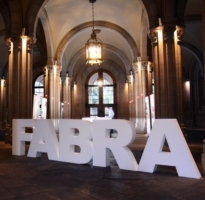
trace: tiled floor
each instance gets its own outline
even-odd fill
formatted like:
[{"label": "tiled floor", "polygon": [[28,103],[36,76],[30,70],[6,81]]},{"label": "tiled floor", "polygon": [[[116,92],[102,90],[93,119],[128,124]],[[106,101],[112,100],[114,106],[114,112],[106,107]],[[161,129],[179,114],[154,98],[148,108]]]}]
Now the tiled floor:
[{"label": "tiled floor", "polygon": [[[83,165],[79,165],[53,161],[49,161],[46,154],[43,154],[41,158],[29,158],[25,156],[20,157],[11,155],[11,146],[0,141],[0,200],[8,199],[17,200],[25,199],[26,200],[45,200],[49,199],[82,200],[99,199],[104,200],[111,199],[126,200],[147,199],[145,200],[155,199],[159,200],[163,199],[183,199],[198,200],[205,199],[205,180],[203,177],[199,180],[195,179],[184,178],[178,177],[174,167],[167,167],[159,166],[157,171],[153,174],[144,173],[121,170],[118,167],[114,158],[111,158],[111,166],[106,168],[93,167],[91,163]],[[139,161],[148,137],[138,136],[135,141],[130,147],[137,161]],[[202,142],[188,142],[189,146],[200,171],[202,171],[201,166]]]}]

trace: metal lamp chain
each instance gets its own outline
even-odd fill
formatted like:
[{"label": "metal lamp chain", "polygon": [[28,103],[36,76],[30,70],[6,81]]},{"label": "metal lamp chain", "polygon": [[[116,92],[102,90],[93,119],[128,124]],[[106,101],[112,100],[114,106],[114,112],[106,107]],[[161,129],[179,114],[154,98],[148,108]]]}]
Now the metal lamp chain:
[{"label": "metal lamp chain", "polygon": [[92,3],[92,13],[93,17],[92,15],[93,19],[93,32],[94,30],[94,3]]}]

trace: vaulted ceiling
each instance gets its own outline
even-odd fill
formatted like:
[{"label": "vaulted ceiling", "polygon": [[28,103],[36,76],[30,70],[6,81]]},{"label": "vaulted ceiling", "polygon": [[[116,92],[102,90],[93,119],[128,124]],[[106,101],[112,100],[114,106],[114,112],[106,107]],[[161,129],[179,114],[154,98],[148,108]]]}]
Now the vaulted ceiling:
[{"label": "vaulted ceiling", "polygon": [[[36,33],[37,41],[34,51],[34,64],[38,62],[42,59],[46,60],[46,55],[52,59],[58,59],[62,57],[63,72],[71,71],[74,66],[77,69],[84,65],[85,56],[84,53],[84,47],[86,42],[90,37],[92,29],[92,4],[87,0],[75,1],[77,0],[48,0],[43,10],[39,15],[40,19]],[[124,0],[97,0],[94,4],[94,9],[95,29],[100,29],[101,31],[97,36],[104,42],[104,54],[105,60],[110,60],[116,63],[122,67],[125,73],[132,67],[132,64],[141,53],[140,41],[143,34],[147,36],[147,31],[149,31],[149,26],[146,11],[141,0],[134,0],[130,1]],[[187,26],[184,37],[184,41],[189,41],[201,51],[202,51],[202,25],[200,21],[192,21],[190,20],[185,22]],[[185,12],[185,17],[190,16],[201,16],[202,12],[202,4],[201,0],[188,0]],[[2,72],[6,65],[8,52],[4,39],[4,34],[0,34],[0,72]],[[5,27],[2,16],[0,14],[0,31],[5,29]]]}]

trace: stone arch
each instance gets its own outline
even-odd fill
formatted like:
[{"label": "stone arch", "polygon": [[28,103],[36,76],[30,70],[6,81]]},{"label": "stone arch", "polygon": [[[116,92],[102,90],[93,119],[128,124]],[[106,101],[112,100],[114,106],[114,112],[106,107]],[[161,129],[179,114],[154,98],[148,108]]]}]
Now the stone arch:
[{"label": "stone arch", "polygon": [[[127,119],[129,114],[127,113],[128,109],[128,102],[127,97],[126,95],[122,95],[123,90],[126,80],[126,74],[124,70],[120,67],[118,63],[117,63],[112,60],[106,60],[106,61],[102,63],[100,67],[101,69],[109,71],[113,76],[116,80],[116,100],[117,110],[118,116],[123,116],[122,105],[126,104],[127,105],[126,114],[123,115]],[[94,65],[91,67],[87,67],[85,63],[83,63],[80,68],[80,69],[77,74],[72,77],[72,80],[77,82],[78,92],[78,98],[79,106],[77,106],[76,101],[73,101],[72,110],[74,106],[75,107],[79,110],[76,113],[76,115],[80,115],[85,116],[86,109],[85,107],[86,99],[85,101],[86,96],[85,89],[85,85],[87,78],[93,71],[98,70],[99,70],[99,66],[98,65]]]},{"label": "stone arch", "polygon": [[27,11],[26,16],[25,29],[26,27],[26,35],[31,36],[29,37],[34,37],[35,39],[35,34],[37,25],[37,22],[39,18],[40,12],[41,14],[42,9],[49,0],[37,0],[33,1],[30,1],[30,4]]},{"label": "stone arch", "polygon": [[[121,74],[123,72],[122,68],[118,65],[120,64],[118,64],[112,60],[110,60],[108,59],[106,63],[105,61],[102,65],[102,69],[109,71],[111,74],[112,72],[112,74],[116,80],[117,80],[117,79],[120,73]],[[91,68],[87,68],[85,67],[83,71],[83,76],[86,81],[88,75],[92,73],[92,72],[97,70],[100,68],[96,65]],[[116,70],[116,66],[119,69],[121,70]],[[125,78],[126,80],[126,75],[124,72]],[[111,67],[112,66],[114,67]]]},{"label": "stone arch", "polygon": [[[117,32],[125,38],[131,49],[133,58],[134,59],[133,63],[137,57],[138,55],[139,57],[139,51],[136,43],[129,33],[125,30],[119,26],[115,24],[109,22],[103,21],[95,21],[95,26],[100,26],[104,27],[109,28]],[[87,22],[77,26],[67,33],[58,46],[56,53],[56,57],[54,58],[59,62],[57,63],[61,65],[62,56],[68,42],[76,33],[82,30],[87,28],[92,27],[92,22]]]},{"label": "stone arch", "polygon": [[197,61],[198,61],[201,71],[202,74],[203,72],[203,64],[204,66],[203,61],[203,55],[200,50],[193,45],[185,41],[183,41],[179,42],[179,43],[181,47],[186,49],[193,54]]},{"label": "stone arch", "polygon": [[47,64],[53,64],[54,49],[53,44],[52,38],[50,32],[51,34],[50,27],[48,21],[48,17],[46,12],[45,9],[42,9],[42,10],[39,17],[40,17],[41,22],[43,27],[44,32],[46,41],[47,55]]},{"label": "stone arch", "polygon": [[148,60],[147,44],[147,40],[148,30],[147,18],[145,14],[145,12],[143,9],[141,20],[141,31],[140,40],[141,42],[140,47],[140,51],[141,55],[140,53],[141,60],[146,61]]},{"label": "stone arch", "polygon": [[[111,51],[118,56],[121,60],[123,64],[124,69],[122,70],[125,71],[128,75],[129,73],[129,72],[132,68],[132,66],[129,61],[129,60],[124,54],[121,50],[113,46],[108,44],[104,44],[103,47],[103,49],[108,49],[106,50]],[[68,65],[69,69],[69,73],[72,77],[73,73],[73,70],[75,66],[76,62],[78,59],[79,58],[83,55],[84,55],[85,51],[84,53],[84,48],[83,48],[79,50],[71,60],[69,64]],[[65,70],[68,71],[68,68]]]},{"label": "stone arch", "polygon": [[154,28],[158,26],[158,18],[160,17],[159,13],[158,4],[157,6],[157,1],[149,0],[141,0],[141,1],[144,6],[148,16],[150,29]]},{"label": "stone arch", "polygon": [[179,0],[177,1],[178,5],[176,12],[176,18],[177,22],[176,22],[178,26],[184,26],[184,15],[186,7],[186,5],[188,0],[181,0],[179,1]]}]

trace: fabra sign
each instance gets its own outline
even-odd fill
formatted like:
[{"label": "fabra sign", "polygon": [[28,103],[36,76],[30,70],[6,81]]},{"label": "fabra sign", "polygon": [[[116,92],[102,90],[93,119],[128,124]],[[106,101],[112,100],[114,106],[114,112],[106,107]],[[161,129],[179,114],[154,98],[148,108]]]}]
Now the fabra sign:
[{"label": "fabra sign", "polygon": [[[156,169],[158,165],[175,166],[179,176],[199,179],[201,176],[189,149],[179,126],[175,119],[156,119],[152,130],[149,137],[139,164],[136,161],[131,151],[127,146],[135,140],[136,134],[133,126],[128,120],[95,120],[91,122],[83,120],[79,120],[61,119],[59,125],[59,138],[58,138],[53,126],[52,120],[13,119],[12,155],[25,155],[25,141],[31,141],[27,156],[30,157],[40,157],[42,152],[47,153],[49,159],[52,160],[80,164],[84,164],[93,161],[93,166],[106,167],[110,165],[110,150],[111,150],[120,169],[153,173]],[[164,143],[166,137],[169,146],[170,152],[163,152],[162,150]],[[110,138],[110,129],[115,129],[118,133],[116,138]],[[25,133],[25,127],[33,127],[33,134]],[[75,152],[75,146],[80,146],[80,152]],[[75,129],[79,129],[79,134],[75,135]]]}]

